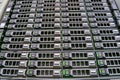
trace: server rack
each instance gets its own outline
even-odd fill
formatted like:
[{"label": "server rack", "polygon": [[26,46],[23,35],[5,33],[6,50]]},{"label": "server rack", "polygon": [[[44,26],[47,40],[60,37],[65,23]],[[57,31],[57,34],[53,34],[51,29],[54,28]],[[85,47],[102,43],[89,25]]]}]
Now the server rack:
[{"label": "server rack", "polygon": [[57,80],[61,79],[64,80],[70,79],[83,80],[109,80],[120,79],[120,52],[119,47],[120,49],[120,34],[119,29],[120,25],[120,21],[119,17],[120,13],[115,1],[113,0],[10,0],[4,13],[0,26],[0,43],[1,41],[0,48],[0,79],[13,80],[25,79],[29,80],[33,79],[34,80],[38,79],[39,80],[48,80],[46,79],[52,80],[56,79]]}]

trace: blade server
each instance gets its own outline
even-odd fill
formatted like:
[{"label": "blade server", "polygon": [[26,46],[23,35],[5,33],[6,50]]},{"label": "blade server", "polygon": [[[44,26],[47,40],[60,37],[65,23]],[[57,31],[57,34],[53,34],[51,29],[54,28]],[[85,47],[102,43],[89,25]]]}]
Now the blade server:
[{"label": "blade server", "polygon": [[0,80],[4,79],[7,80],[32,80],[30,79],[37,80],[75,80],[73,79],[80,80],[111,80],[120,79],[120,30],[119,32],[120,24],[120,12],[115,0],[9,0],[0,23]]}]

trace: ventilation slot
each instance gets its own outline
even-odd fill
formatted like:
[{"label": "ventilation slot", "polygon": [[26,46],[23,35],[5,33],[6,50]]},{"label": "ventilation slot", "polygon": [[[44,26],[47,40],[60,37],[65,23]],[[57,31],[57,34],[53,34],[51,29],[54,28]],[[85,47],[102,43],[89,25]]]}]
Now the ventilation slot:
[{"label": "ventilation slot", "polygon": [[79,2],[79,0],[68,0],[68,2]]},{"label": "ventilation slot", "polygon": [[84,27],[82,23],[69,23],[70,26],[68,27],[73,28],[83,28]]},{"label": "ventilation slot", "polygon": [[71,29],[70,34],[73,35],[84,35],[85,34],[83,30],[74,30],[72,31]]},{"label": "ventilation slot", "polygon": [[100,34],[113,34],[113,30],[100,30]]},{"label": "ventilation slot", "polygon": [[54,7],[56,5],[54,4],[44,4],[44,7]]},{"label": "ventilation slot", "polygon": [[3,76],[16,76],[18,72],[18,70],[16,69],[1,69],[4,71],[1,72]]},{"label": "ventilation slot", "polygon": [[100,38],[104,41],[111,41],[115,40],[115,36],[103,36]]},{"label": "ventilation slot", "polygon": [[97,7],[102,6],[103,6],[103,3],[92,3],[92,6],[99,6]]},{"label": "ventilation slot", "polygon": [[75,3],[71,2],[73,3],[68,3],[68,7],[76,7],[80,6],[79,3]]},{"label": "ventilation slot", "polygon": [[47,70],[41,69],[43,70],[36,70],[36,76],[43,77],[52,77],[53,75],[53,70]]},{"label": "ventilation slot", "polygon": [[33,2],[31,1],[22,1],[22,4],[31,4]]},{"label": "ventilation slot", "polygon": [[81,53],[77,52],[75,53],[71,53],[71,58],[74,59],[83,59],[88,58],[88,57],[87,53]]},{"label": "ventilation slot", "polygon": [[18,67],[20,63],[20,61],[5,61],[4,66],[7,67]]},{"label": "ventilation slot", "polygon": [[100,16],[106,17],[108,15],[105,13],[95,13],[95,16],[99,16],[102,17]]},{"label": "ventilation slot", "polygon": [[24,13],[29,12],[30,12],[30,9],[21,9],[18,11],[22,12],[26,12]]},{"label": "ventilation slot", "polygon": [[29,15],[27,14],[23,14],[21,15],[22,14],[18,15],[18,18],[29,18]]},{"label": "ventilation slot", "polygon": [[54,44],[40,44],[39,47],[41,49],[54,49]]},{"label": "ventilation slot", "polygon": [[[110,24],[108,23],[97,23],[97,26],[105,27],[106,26],[110,26]],[[100,20],[99,19],[99,21],[100,21]],[[102,20],[101,19],[101,21],[102,21]]]},{"label": "ventilation slot", "polygon": [[117,43],[103,43],[103,47],[106,48],[117,48]]},{"label": "ventilation slot", "polygon": [[43,14],[43,17],[55,17],[55,14],[49,14],[51,13],[47,14]]},{"label": "ventilation slot", "polygon": [[51,8],[46,7],[48,8],[45,8],[42,10],[47,12],[49,11],[52,12],[50,11],[55,11],[55,10],[54,6],[53,8],[50,7]]},{"label": "ventilation slot", "polygon": [[98,11],[105,10],[104,7],[94,7],[93,10],[98,10],[96,11],[100,10]]},{"label": "ventilation slot", "polygon": [[[108,21],[108,18],[96,18],[96,21]],[[103,24],[106,25],[111,25],[109,24]]]},{"label": "ventilation slot", "polygon": [[23,42],[24,40],[24,38],[20,38],[12,37],[11,40],[11,42]]},{"label": "ventilation slot", "polygon": [[39,59],[53,59],[54,58],[54,54],[52,53],[39,53],[38,56]]},{"label": "ventilation slot", "polygon": [[21,53],[7,53],[7,54],[6,58],[13,59],[19,59],[21,57]]},{"label": "ventilation slot", "polygon": [[52,37],[41,37],[40,40],[40,42],[54,42],[54,38]]},{"label": "ventilation slot", "polygon": [[9,47],[11,49],[19,49],[23,48],[23,45],[21,44],[10,44]]},{"label": "ventilation slot", "polygon": [[109,75],[120,75],[120,68],[116,68],[118,67],[114,68],[109,68],[108,71]]},{"label": "ventilation slot", "polygon": [[90,74],[90,70],[85,69],[87,70],[82,69],[84,70],[76,69],[71,71],[73,72],[72,73],[73,77],[83,77],[91,75]]},{"label": "ventilation slot", "polygon": [[41,35],[54,35],[54,31],[41,31]]},{"label": "ventilation slot", "polygon": [[81,13],[69,13],[69,17],[80,17],[81,15]]},{"label": "ventilation slot", "polygon": [[47,23],[42,23],[41,28],[54,28],[54,24],[50,23],[45,24]]},{"label": "ventilation slot", "polygon": [[21,22],[24,23],[28,22],[28,19],[18,19],[20,20],[16,20],[16,22],[21,23]]},{"label": "ventilation slot", "polygon": [[27,25],[23,24],[16,24],[14,28],[17,29],[23,29],[27,28]]},{"label": "ventilation slot", "polygon": [[70,18],[69,21],[72,22],[78,22],[83,20],[80,18]]},{"label": "ventilation slot", "polygon": [[85,37],[71,37],[71,41],[85,41]]},{"label": "ventilation slot", "polygon": [[78,7],[74,8],[68,8],[69,11],[76,11],[80,10],[80,8],[76,8]]},{"label": "ventilation slot", "polygon": [[107,66],[119,66],[120,64],[120,60],[106,60]]},{"label": "ventilation slot", "polygon": [[71,46],[72,49],[82,49],[87,48],[85,43],[72,43]]},{"label": "ventilation slot", "polygon": [[30,5],[21,5],[21,8],[30,8],[32,6]]},{"label": "ventilation slot", "polygon": [[24,36],[26,33],[27,32],[13,32],[13,36]]},{"label": "ventilation slot", "polygon": [[119,58],[120,57],[120,53],[118,52],[105,52],[104,54],[106,58]]},{"label": "ventilation slot", "polygon": [[42,22],[54,22],[56,20],[52,19],[48,18],[49,19],[45,18],[47,19],[42,19]]},{"label": "ventilation slot", "polygon": [[72,65],[70,66],[75,67],[88,67],[89,66],[89,62],[87,61],[72,61]]},{"label": "ventilation slot", "polygon": [[55,66],[54,65],[53,61],[41,61],[37,62],[37,67],[46,68],[51,67]]},{"label": "ventilation slot", "polygon": [[102,2],[102,0],[89,0],[92,2]]},{"label": "ventilation slot", "polygon": [[56,1],[54,0],[44,0],[45,3],[54,3]]}]

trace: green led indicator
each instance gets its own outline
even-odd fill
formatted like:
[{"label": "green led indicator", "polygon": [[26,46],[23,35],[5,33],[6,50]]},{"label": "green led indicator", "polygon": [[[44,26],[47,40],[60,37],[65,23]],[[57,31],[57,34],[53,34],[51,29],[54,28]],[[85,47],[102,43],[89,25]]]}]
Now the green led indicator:
[{"label": "green led indicator", "polygon": [[62,73],[62,75],[66,75],[66,70],[63,70]]},{"label": "green led indicator", "polygon": [[98,61],[98,65],[100,65],[100,61]]},{"label": "green led indicator", "polygon": [[31,58],[32,55],[30,53],[29,57]]},{"label": "green led indicator", "polygon": [[99,73],[102,74],[102,70],[99,70]]},{"label": "green led indicator", "polygon": [[29,60],[28,65],[30,65],[30,61]]},{"label": "green led indicator", "polygon": [[26,74],[29,74],[31,72],[28,70],[27,69]]},{"label": "green led indicator", "polygon": [[62,57],[64,57],[64,53],[62,53]]},{"label": "green led indicator", "polygon": [[35,38],[32,38],[32,40],[35,40]]},{"label": "green led indicator", "polygon": [[66,62],[62,62],[62,65],[65,66]]},{"label": "green led indicator", "polygon": [[92,38],[95,40],[96,40],[96,37]]},{"label": "green led indicator", "polygon": [[62,47],[64,47],[64,44],[62,44]]},{"label": "green led indicator", "polygon": [[99,56],[97,52],[96,54],[97,58]]},{"label": "green led indicator", "polygon": [[62,40],[64,40],[64,37],[62,37]]},{"label": "green led indicator", "polygon": [[63,34],[64,34],[63,30],[62,33]]}]

